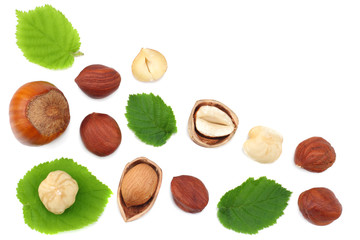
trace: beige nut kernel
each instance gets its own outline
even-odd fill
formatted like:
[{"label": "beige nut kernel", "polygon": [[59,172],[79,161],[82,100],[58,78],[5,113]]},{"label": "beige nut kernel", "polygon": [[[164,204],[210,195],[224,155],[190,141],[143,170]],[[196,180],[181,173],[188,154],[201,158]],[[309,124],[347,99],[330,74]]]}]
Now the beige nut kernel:
[{"label": "beige nut kernel", "polygon": [[78,190],[78,184],[70,175],[63,171],[58,170],[49,173],[47,177],[40,183],[38,190],[39,197],[42,202],[47,209],[49,211],[55,214],[61,214],[68,208],[74,204],[75,200]]},{"label": "beige nut kernel", "polygon": [[253,128],[249,131],[248,137],[249,136],[248,140],[244,143],[243,148],[246,154],[253,159],[261,163],[271,163],[275,161],[280,157],[282,150],[282,146],[283,138],[279,133],[274,130],[267,127],[262,126],[258,126]]},{"label": "beige nut kernel", "polygon": [[235,128],[235,126],[230,116],[223,111],[218,108],[214,106],[203,106],[196,112],[195,121],[196,129],[202,134],[209,137],[219,137],[226,136],[233,132]]},{"label": "beige nut kernel", "polygon": [[141,50],[134,60],[132,64],[132,72],[135,78],[140,81],[147,82],[151,81],[155,81],[159,79],[163,76],[167,69],[167,62],[164,56],[159,52],[155,50],[146,48],[142,48]]}]

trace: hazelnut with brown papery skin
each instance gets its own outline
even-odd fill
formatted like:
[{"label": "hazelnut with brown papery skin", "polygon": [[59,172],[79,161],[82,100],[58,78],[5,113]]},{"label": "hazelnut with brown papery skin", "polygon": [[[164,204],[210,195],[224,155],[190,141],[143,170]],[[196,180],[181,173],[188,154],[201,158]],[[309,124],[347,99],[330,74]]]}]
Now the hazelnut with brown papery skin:
[{"label": "hazelnut with brown papery skin", "polygon": [[299,209],[305,219],[312,223],[316,225],[322,226],[327,225],[331,223],[340,217],[342,212],[342,206],[332,191],[326,188],[312,188],[300,194],[298,199],[298,203]]},{"label": "hazelnut with brown papery skin", "polygon": [[207,206],[209,199],[209,195],[207,190],[205,186],[202,181],[195,177],[186,175],[182,175],[173,178],[171,182],[171,191],[175,202],[178,207],[184,211],[190,213],[196,213],[200,212]]},{"label": "hazelnut with brown papery skin", "polygon": [[93,98],[103,98],[108,96],[117,90],[119,86],[121,81],[121,77],[119,73],[114,69],[103,65],[97,64],[93,64],[95,65],[90,65],[84,68],[76,78],[75,81],[79,87],[84,93]]},{"label": "hazelnut with brown papery skin", "polygon": [[113,153],[119,146],[122,138],[121,131],[116,121],[110,116],[106,114],[96,113],[92,113],[85,117],[81,124],[80,128],[80,132],[81,138],[85,146],[88,150],[94,154],[102,157],[107,156]]},{"label": "hazelnut with brown papery skin", "polygon": [[296,165],[301,167],[309,171],[314,172],[323,172],[334,164],[336,158],[336,154],[333,147],[331,146],[329,142],[324,139],[320,137],[312,137],[305,140],[298,145],[296,149],[295,154],[294,160]]},{"label": "hazelnut with brown papery skin", "polygon": [[125,222],[136,220],[149,211],[155,202],[161,186],[162,178],[162,170],[158,165],[145,157],[140,157],[126,164],[119,183],[117,197],[119,209],[122,216]]}]

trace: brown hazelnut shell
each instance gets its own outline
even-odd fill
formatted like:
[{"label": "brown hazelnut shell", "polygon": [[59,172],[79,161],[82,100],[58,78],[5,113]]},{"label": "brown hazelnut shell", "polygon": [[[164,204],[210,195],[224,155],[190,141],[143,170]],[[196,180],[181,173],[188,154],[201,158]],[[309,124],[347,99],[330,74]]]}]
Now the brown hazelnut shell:
[{"label": "brown hazelnut shell", "polygon": [[333,147],[331,146],[329,142],[324,139],[320,137],[312,137],[305,140],[298,145],[296,149],[295,154],[294,160],[296,165],[301,167],[309,171],[314,172],[323,172],[334,164],[336,158],[336,154]]},{"label": "brown hazelnut shell", "polygon": [[114,69],[103,65],[97,64],[93,64],[95,65],[90,65],[84,68],[79,74],[76,78],[75,81],[79,87],[84,93],[93,98],[103,98],[108,96],[117,90],[119,86],[121,81],[121,77],[119,73]]},{"label": "brown hazelnut shell", "polygon": [[[127,164],[124,169],[119,183],[117,194],[117,200],[120,212],[125,222],[129,222],[135,220],[139,218],[148,212],[154,204],[160,189],[162,180],[162,170],[157,164],[150,160],[145,157],[138,157],[132,161]],[[138,164],[142,163],[147,164],[153,168],[157,174],[158,178],[156,189],[152,197],[145,203],[141,205],[137,206],[127,207],[122,197],[121,187],[122,185],[123,179],[126,173],[132,168]]]},{"label": "brown hazelnut shell", "polygon": [[321,226],[327,225],[331,223],[340,217],[342,212],[342,206],[332,191],[326,188],[312,188],[300,194],[298,199],[298,203],[299,209],[305,219],[306,219],[313,224]]},{"label": "brown hazelnut shell", "polygon": [[[70,119],[69,105],[64,95],[57,87],[50,83],[45,81],[33,81],[25,84],[18,89],[13,96],[10,103],[9,112],[10,122],[11,128],[16,138],[22,143],[26,145],[43,145],[52,141],[61,135],[66,129],[69,123]],[[28,114],[28,110],[31,103],[38,98],[47,94],[53,90],[59,98],[61,98],[64,109],[58,112],[55,117],[61,119],[61,124],[54,127],[49,124],[43,125],[43,128],[46,128],[50,130],[49,134],[41,132],[29,119]],[[41,124],[42,120],[38,118],[37,122]]]},{"label": "brown hazelnut shell", "polygon": [[98,113],[93,113],[86,116],[83,120],[80,127],[80,133],[82,141],[87,149],[94,154],[102,157],[107,156],[113,153],[119,146],[121,142],[122,138],[121,131],[116,121],[110,116],[106,114]]},{"label": "brown hazelnut shell", "polygon": [[[232,110],[222,103],[218,101],[209,99],[197,100],[192,110],[188,122],[188,132],[191,139],[197,144],[203,147],[211,148],[216,147],[223,145],[228,142],[232,138],[236,131],[239,123],[238,117]],[[233,132],[226,136],[218,137],[211,137],[205,136],[198,132],[196,128],[195,120],[196,112],[203,106],[213,106],[218,108],[226,113],[231,119],[234,124],[235,128],[234,128]]]}]

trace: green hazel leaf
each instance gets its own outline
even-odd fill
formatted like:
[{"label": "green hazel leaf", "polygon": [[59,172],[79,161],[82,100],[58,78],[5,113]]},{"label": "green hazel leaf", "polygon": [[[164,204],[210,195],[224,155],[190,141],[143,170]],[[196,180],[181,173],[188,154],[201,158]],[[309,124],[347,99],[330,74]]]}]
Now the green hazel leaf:
[{"label": "green hazel leaf", "polygon": [[79,50],[81,45],[79,35],[77,31],[62,13],[49,5],[46,5],[41,7],[37,7],[33,10],[26,12],[16,10],[16,14],[18,19],[18,23],[16,27],[16,31],[17,45],[22,51],[25,57],[31,62],[50,69],[64,69],[73,65],[75,55],[76,56],[84,55]]},{"label": "green hazel leaf", "polygon": [[144,94],[138,94],[130,95],[128,100],[128,104],[126,107],[126,113],[125,115],[128,121],[128,126],[135,134],[140,140],[147,144],[155,146],[160,146],[164,145],[171,135],[177,132],[176,122],[174,114],[171,107],[166,105],[162,99],[158,96],[156,96],[152,93],[148,94],[142,93]]},{"label": "green hazel leaf", "polygon": [[249,234],[256,234],[260,230],[275,224],[277,219],[282,215],[284,210],[291,195],[291,192],[284,188],[273,180],[270,180],[265,177],[262,177],[254,181],[254,178],[250,178],[241,185],[232,190],[228,191],[221,199],[218,204],[218,218],[224,227],[234,230],[234,231]]},{"label": "green hazel leaf", "polygon": [[[108,200],[112,193],[110,189],[89,172],[87,168],[76,163],[71,159],[62,158],[53,161],[40,164],[34,167],[19,181],[17,189],[17,197],[23,205],[23,214],[25,223],[31,228],[42,233],[51,234],[55,234],[59,232],[79,229],[97,221],[107,204]],[[48,211],[40,200],[38,193],[38,188],[40,184],[47,176],[51,171],[61,170],[67,172],[71,177],[77,181],[79,189],[76,198],[75,203],[63,213],[59,215],[54,214]]]}]

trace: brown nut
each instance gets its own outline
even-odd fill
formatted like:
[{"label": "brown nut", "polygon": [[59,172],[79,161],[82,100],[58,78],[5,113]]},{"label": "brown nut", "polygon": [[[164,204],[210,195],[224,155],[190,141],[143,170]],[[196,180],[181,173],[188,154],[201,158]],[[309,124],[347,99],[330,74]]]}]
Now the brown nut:
[{"label": "brown nut", "polygon": [[28,82],[22,86],[16,91],[11,100],[9,110],[10,122],[12,130],[16,138],[22,143],[28,145],[43,145],[52,141],[61,135],[66,129],[70,120],[70,115],[68,102],[62,92],[51,83],[43,81]]},{"label": "brown nut", "polygon": [[132,221],[137,219],[149,211],[155,202],[156,199],[159,192],[162,180],[162,171],[160,167],[145,157],[139,157],[126,165],[121,177],[118,189],[117,198],[120,211],[125,222]]},{"label": "brown nut", "polygon": [[85,117],[81,124],[80,128],[80,132],[81,138],[85,146],[88,150],[96,155],[101,156],[106,156],[111,154],[117,149],[121,142],[121,132],[119,127],[117,123],[113,118],[106,114],[96,113],[92,113]]},{"label": "brown nut", "polygon": [[209,198],[208,192],[204,184],[198,179],[192,176],[185,175],[181,175],[173,178],[171,184],[171,190],[173,197],[174,201],[179,208],[186,212],[193,213],[201,212],[206,206],[208,204]]},{"label": "brown nut", "polygon": [[158,177],[154,169],[149,165],[144,163],[140,163],[135,166],[128,171],[125,175],[121,187],[121,193],[125,203],[127,207],[137,206],[145,203],[152,197],[157,187]]},{"label": "brown nut", "polygon": [[309,171],[314,172],[322,172],[332,166],[336,159],[336,155],[333,147],[324,139],[320,137],[312,137],[300,143],[297,147],[295,153],[295,164]]},{"label": "brown nut", "polygon": [[342,212],[342,206],[332,191],[326,188],[313,188],[308,190],[301,193],[298,199],[298,203],[299,209],[305,219],[314,224],[320,226],[327,225],[339,218]]},{"label": "brown nut", "polygon": [[238,124],[238,119],[235,113],[229,108],[223,104],[215,100],[210,100],[200,100],[196,102],[191,112],[188,123],[188,131],[189,135],[194,142],[199,145],[205,147],[215,147],[220,146],[228,142],[236,132]]},{"label": "brown nut", "polygon": [[117,71],[112,68],[102,65],[97,64],[93,65],[90,65],[84,68],[77,77],[75,81],[79,87],[84,93],[93,98],[103,98],[111,94],[118,89],[121,81],[121,76]]}]

